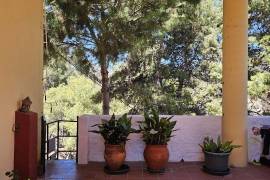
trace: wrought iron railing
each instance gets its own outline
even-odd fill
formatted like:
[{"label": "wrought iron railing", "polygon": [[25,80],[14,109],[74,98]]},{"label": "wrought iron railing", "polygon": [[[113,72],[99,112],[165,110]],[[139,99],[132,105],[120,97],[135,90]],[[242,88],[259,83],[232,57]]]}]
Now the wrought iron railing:
[{"label": "wrought iron railing", "polygon": [[[60,156],[61,153],[68,153],[71,155],[68,157],[74,157],[74,152],[75,154],[76,163],[78,160],[78,119],[77,117],[77,121],[69,120],[58,120],[46,123],[46,122],[42,117],[42,128],[41,132],[42,136],[41,141],[42,141],[41,150],[41,161],[50,160],[52,159],[57,160],[61,159]],[[60,129],[60,124],[62,124],[63,123],[75,123],[76,127],[76,135],[65,134],[63,130],[62,128],[62,133],[60,133],[61,127]],[[61,143],[60,139],[64,139],[62,138],[75,138],[75,149],[69,150],[65,149],[65,147],[60,147]],[[54,135],[51,131],[51,127],[56,124],[56,135]]]}]

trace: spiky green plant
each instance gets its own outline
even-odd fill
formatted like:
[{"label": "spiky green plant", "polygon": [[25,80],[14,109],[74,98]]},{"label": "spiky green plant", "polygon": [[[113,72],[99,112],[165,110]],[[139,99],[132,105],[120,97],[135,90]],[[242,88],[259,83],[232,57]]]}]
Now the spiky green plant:
[{"label": "spiky green plant", "polygon": [[162,117],[160,118],[158,113],[155,109],[151,109],[150,113],[146,112],[144,114],[144,121],[140,121],[139,124],[139,128],[142,133],[144,142],[147,144],[158,145],[162,145],[167,144],[167,143],[170,139],[172,136],[172,132],[176,130],[173,130],[176,124],[176,121],[169,121],[171,120],[173,116],[169,117]]},{"label": "spiky green plant", "polygon": [[20,179],[19,176],[18,172],[16,170],[12,170],[5,173],[5,175],[9,178],[11,179],[9,180],[19,180]]},{"label": "spiky green plant", "polygon": [[113,114],[110,119],[111,120],[102,120],[102,123],[93,125],[92,127],[93,127],[97,126],[99,130],[91,130],[90,132],[101,134],[104,139],[106,144],[118,145],[125,144],[128,139],[129,134],[138,132],[137,130],[132,128],[131,125],[131,117],[129,118],[128,119],[127,114],[122,115],[120,118],[116,119],[115,115]]},{"label": "spiky green plant", "polygon": [[221,139],[219,135],[216,142],[210,137],[205,137],[202,146],[200,143],[200,146],[204,152],[221,153],[230,153],[233,149],[241,147],[240,145],[234,145],[233,146],[232,141],[227,141],[223,143],[222,144]]}]

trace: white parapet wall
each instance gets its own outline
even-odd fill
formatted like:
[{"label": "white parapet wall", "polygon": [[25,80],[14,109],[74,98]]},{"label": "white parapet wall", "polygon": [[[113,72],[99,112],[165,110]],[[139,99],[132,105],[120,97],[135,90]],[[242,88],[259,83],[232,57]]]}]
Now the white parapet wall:
[{"label": "white parapet wall", "polygon": [[[221,116],[184,116],[176,115],[171,119],[177,121],[175,129],[179,129],[173,133],[174,136],[168,144],[170,155],[169,162],[178,162],[182,160],[187,161],[203,161],[203,155],[199,146],[205,136],[210,136],[216,139],[221,133]],[[111,117],[105,115],[101,116],[95,115],[82,115],[79,119],[78,164],[86,164],[90,161],[104,161],[103,155],[104,149],[104,139],[98,134],[88,132],[97,128],[92,125],[102,122],[101,119],[108,119]],[[259,158],[261,151],[261,147],[262,141],[260,137],[252,135],[251,128],[254,126],[260,127],[263,125],[270,125],[270,116],[250,116],[248,119],[248,130],[249,160],[251,161]],[[143,161],[143,153],[145,145],[141,138],[141,134],[131,134],[126,145],[126,161]],[[137,121],[143,120],[143,116],[139,115],[132,115],[132,126],[138,129],[138,125]]]}]

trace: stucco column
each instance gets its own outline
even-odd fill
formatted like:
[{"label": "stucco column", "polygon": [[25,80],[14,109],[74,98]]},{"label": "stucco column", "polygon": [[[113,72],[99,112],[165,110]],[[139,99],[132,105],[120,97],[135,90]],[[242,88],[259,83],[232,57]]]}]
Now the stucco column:
[{"label": "stucco column", "polygon": [[235,144],[241,145],[242,147],[233,151],[230,158],[230,164],[237,167],[242,167],[246,166],[248,157],[247,154],[248,150],[247,149],[247,73],[248,51],[248,0],[223,0],[223,11],[223,49],[223,102],[222,135],[222,140],[233,140],[234,145]]}]

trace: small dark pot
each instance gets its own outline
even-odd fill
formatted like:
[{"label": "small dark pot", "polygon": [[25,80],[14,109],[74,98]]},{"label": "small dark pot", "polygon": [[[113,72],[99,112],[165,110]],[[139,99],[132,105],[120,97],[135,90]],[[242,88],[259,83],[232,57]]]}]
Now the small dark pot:
[{"label": "small dark pot", "polygon": [[218,153],[204,152],[205,156],[205,166],[209,171],[218,172],[223,172],[228,171],[229,166],[228,165],[229,157],[230,153]]}]

